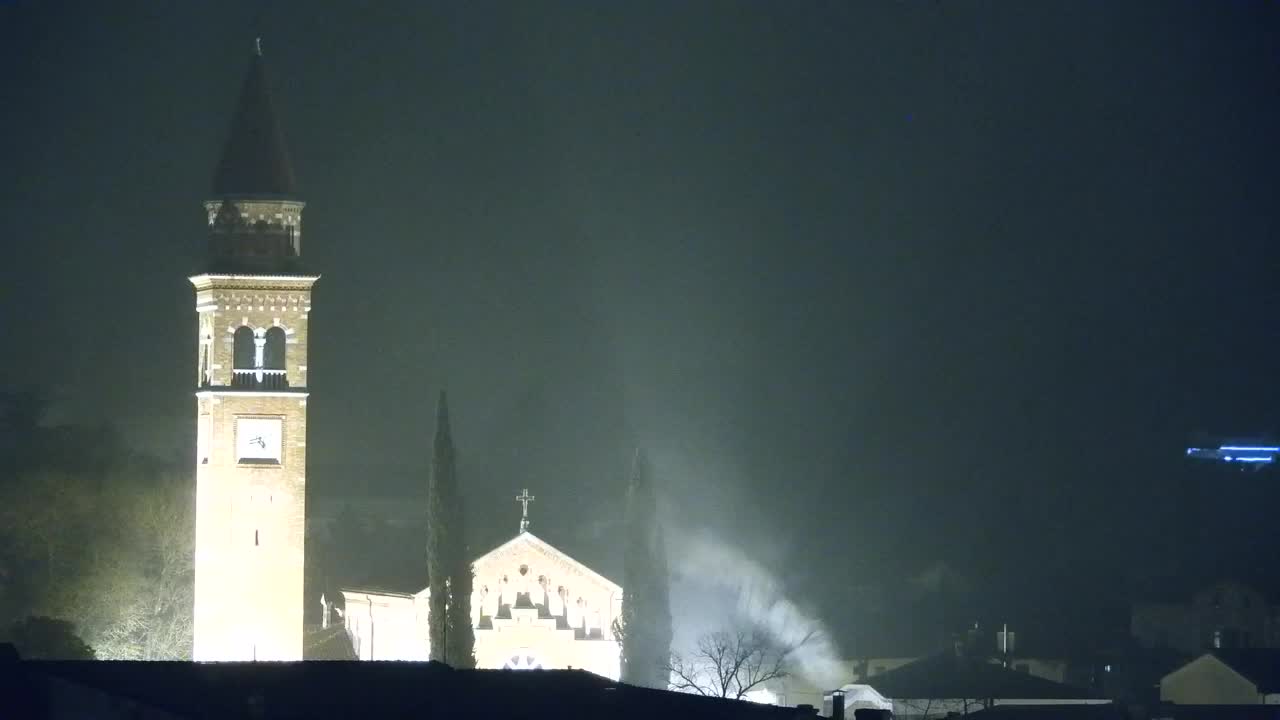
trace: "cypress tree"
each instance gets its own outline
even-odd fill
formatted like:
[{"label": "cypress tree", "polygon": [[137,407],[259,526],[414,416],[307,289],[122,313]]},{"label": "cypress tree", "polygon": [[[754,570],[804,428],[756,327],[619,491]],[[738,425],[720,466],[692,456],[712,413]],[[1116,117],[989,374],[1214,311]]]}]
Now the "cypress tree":
[{"label": "cypress tree", "polygon": [[446,570],[447,540],[451,534],[448,525],[452,518],[445,504],[446,485],[449,479],[439,472],[443,448],[448,453],[450,466],[452,445],[448,423],[446,396],[442,390],[438,403],[432,462],[428,478],[427,515],[427,568],[429,593],[428,624],[429,656],[431,660],[447,662],[447,636],[448,574]]},{"label": "cypress tree", "polygon": [[452,439],[445,393],[441,392],[438,404],[428,500],[428,564],[430,595],[428,613],[430,658],[460,668],[474,668],[474,632],[471,624],[470,609],[473,572],[465,541],[464,513],[456,475],[456,452]]},{"label": "cypress tree", "polygon": [[473,570],[467,547],[464,510],[456,473],[456,450],[452,441],[445,398],[442,391],[437,423],[438,427],[434,448],[433,477],[440,478],[442,506],[449,516],[449,535],[443,539],[448,605],[446,612],[446,655],[448,664],[456,668],[474,668],[474,632],[471,622],[470,604],[472,589]]},{"label": "cypress tree", "polygon": [[475,667],[474,645],[474,630],[471,622],[470,603],[473,573],[469,562],[450,578],[450,605],[448,610],[447,623],[448,663],[453,667],[463,669],[471,669]]},{"label": "cypress tree", "polygon": [[637,451],[629,484],[625,520],[624,592],[621,621],[615,630],[622,641],[621,669],[623,681],[632,684],[663,689],[667,687],[667,667],[672,636],[667,565],[663,535],[657,519],[656,494],[644,455]]}]

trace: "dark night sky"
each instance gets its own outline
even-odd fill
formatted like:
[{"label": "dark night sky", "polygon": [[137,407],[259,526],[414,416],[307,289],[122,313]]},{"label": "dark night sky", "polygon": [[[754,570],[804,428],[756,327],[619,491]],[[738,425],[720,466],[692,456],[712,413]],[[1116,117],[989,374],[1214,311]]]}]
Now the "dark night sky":
[{"label": "dark night sky", "polygon": [[260,33],[306,208],[304,256],[320,273],[312,318],[310,440],[313,492],[401,493],[421,484],[435,392],[448,389],[478,545],[515,531],[519,487],[535,491],[534,531],[616,576],[620,550],[611,543],[631,447],[645,445],[661,478],[672,532],[701,528],[759,558],[828,621],[851,652],[872,610],[853,604],[853,585],[904,578],[944,561],[982,586],[979,612],[1067,632],[1096,605],[1122,603],[1126,579],[1180,569],[1185,575],[1253,570],[1238,551],[1266,539],[1254,516],[1280,497],[1271,473],[1211,479],[1180,460],[1188,433],[1277,431],[1277,289],[1280,2],[680,2],[382,3],[327,9],[313,3],[5,3],[0,12],[2,190],[0,300],[5,382],[56,388],[60,420],[114,420],[142,445],[184,454],[191,445],[196,316],[188,280],[204,249],[202,207],[254,37]]}]

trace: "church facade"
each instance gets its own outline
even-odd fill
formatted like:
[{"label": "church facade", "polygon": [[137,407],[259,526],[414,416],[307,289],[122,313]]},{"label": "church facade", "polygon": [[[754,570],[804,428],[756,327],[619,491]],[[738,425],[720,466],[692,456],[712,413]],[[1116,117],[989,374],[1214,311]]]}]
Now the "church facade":
[{"label": "church facade", "polygon": [[[611,630],[621,613],[622,588],[528,531],[524,520],[518,535],[475,560],[471,610],[475,639],[476,667],[486,669],[582,669],[616,680],[620,674],[620,647]],[[353,588],[342,590],[345,607],[342,618],[356,654],[362,660],[428,660],[430,653],[428,626],[428,589],[408,594]]]},{"label": "church facade", "polygon": [[195,289],[198,326],[196,393],[196,514],[193,659],[199,661],[302,660],[303,650],[304,561],[308,353],[308,329],[312,285],[319,278],[300,269],[302,202],[297,198],[293,174],[271,103],[260,51],[251,58],[231,129],[205,208],[208,222],[208,257],[200,273],[189,278]]}]

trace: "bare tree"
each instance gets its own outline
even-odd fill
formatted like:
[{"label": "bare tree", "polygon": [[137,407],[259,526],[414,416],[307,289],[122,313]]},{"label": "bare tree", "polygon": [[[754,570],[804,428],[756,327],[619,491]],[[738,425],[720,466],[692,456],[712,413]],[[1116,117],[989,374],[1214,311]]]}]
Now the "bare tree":
[{"label": "bare tree", "polygon": [[9,535],[18,540],[9,547],[19,567],[27,569],[26,613],[73,620],[101,659],[185,659],[190,655],[194,537],[191,486],[181,478],[142,479],[123,473],[100,479],[82,472],[32,472],[18,478],[13,489],[0,500],[0,520]]},{"label": "bare tree", "polygon": [[771,681],[789,677],[788,661],[792,652],[800,646],[782,647],[760,632],[738,629],[709,633],[699,638],[696,649],[686,655],[672,653],[666,669],[670,677],[670,689],[714,697],[742,699],[751,691]]}]

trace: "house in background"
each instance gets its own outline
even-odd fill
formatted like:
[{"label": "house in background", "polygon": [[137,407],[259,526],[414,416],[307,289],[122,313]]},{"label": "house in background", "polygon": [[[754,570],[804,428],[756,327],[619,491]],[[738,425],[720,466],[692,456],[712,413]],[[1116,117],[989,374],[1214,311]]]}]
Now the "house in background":
[{"label": "house in background", "polygon": [[1183,705],[1277,705],[1277,717],[1280,717],[1280,649],[1236,649],[1232,650],[1216,650],[1202,655],[1164,676],[1160,682],[1160,699],[1165,702]]},{"label": "house in background", "polygon": [[[977,625],[956,636],[950,652],[1009,671],[1064,685],[1089,685],[1090,674],[1078,672],[1080,663],[1073,663],[1067,659],[1020,653],[1015,641],[1015,633],[1009,630],[986,632]],[[877,687],[877,677],[934,656],[939,648],[929,649],[918,646],[916,654],[886,652],[882,654],[853,657],[842,661],[846,685]],[[759,696],[760,700],[780,705],[807,704],[828,707],[832,688],[817,687],[800,671],[766,684]],[[1075,681],[1076,675],[1087,677],[1085,682]]]},{"label": "house in background", "polygon": [[948,713],[964,714],[1004,704],[1017,705],[1053,704],[1058,705],[1101,705],[1111,703],[1099,694],[1089,690],[1044,679],[1025,672],[1007,668],[982,656],[968,656],[961,653],[947,652],[918,660],[870,678],[867,683],[883,696],[893,700],[895,718],[907,720],[922,720],[947,717]]},{"label": "house in background", "polygon": [[1230,580],[1223,580],[1201,589],[1188,599],[1174,602],[1149,602],[1135,604],[1131,610],[1130,633],[1143,648],[1168,648],[1193,656],[1209,650],[1240,648],[1280,648],[1280,606],[1270,603],[1262,593],[1246,584]]},{"label": "house in background", "polygon": [[1186,663],[1194,657],[1169,648],[1154,648],[1144,647],[1131,640],[1101,651],[1093,655],[1091,678],[1087,681],[1078,681],[1074,684],[1085,685],[1099,689],[1104,695],[1119,703],[1140,705],[1145,707],[1158,705],[1159,701],[1159,683],[1161,678]]}]

